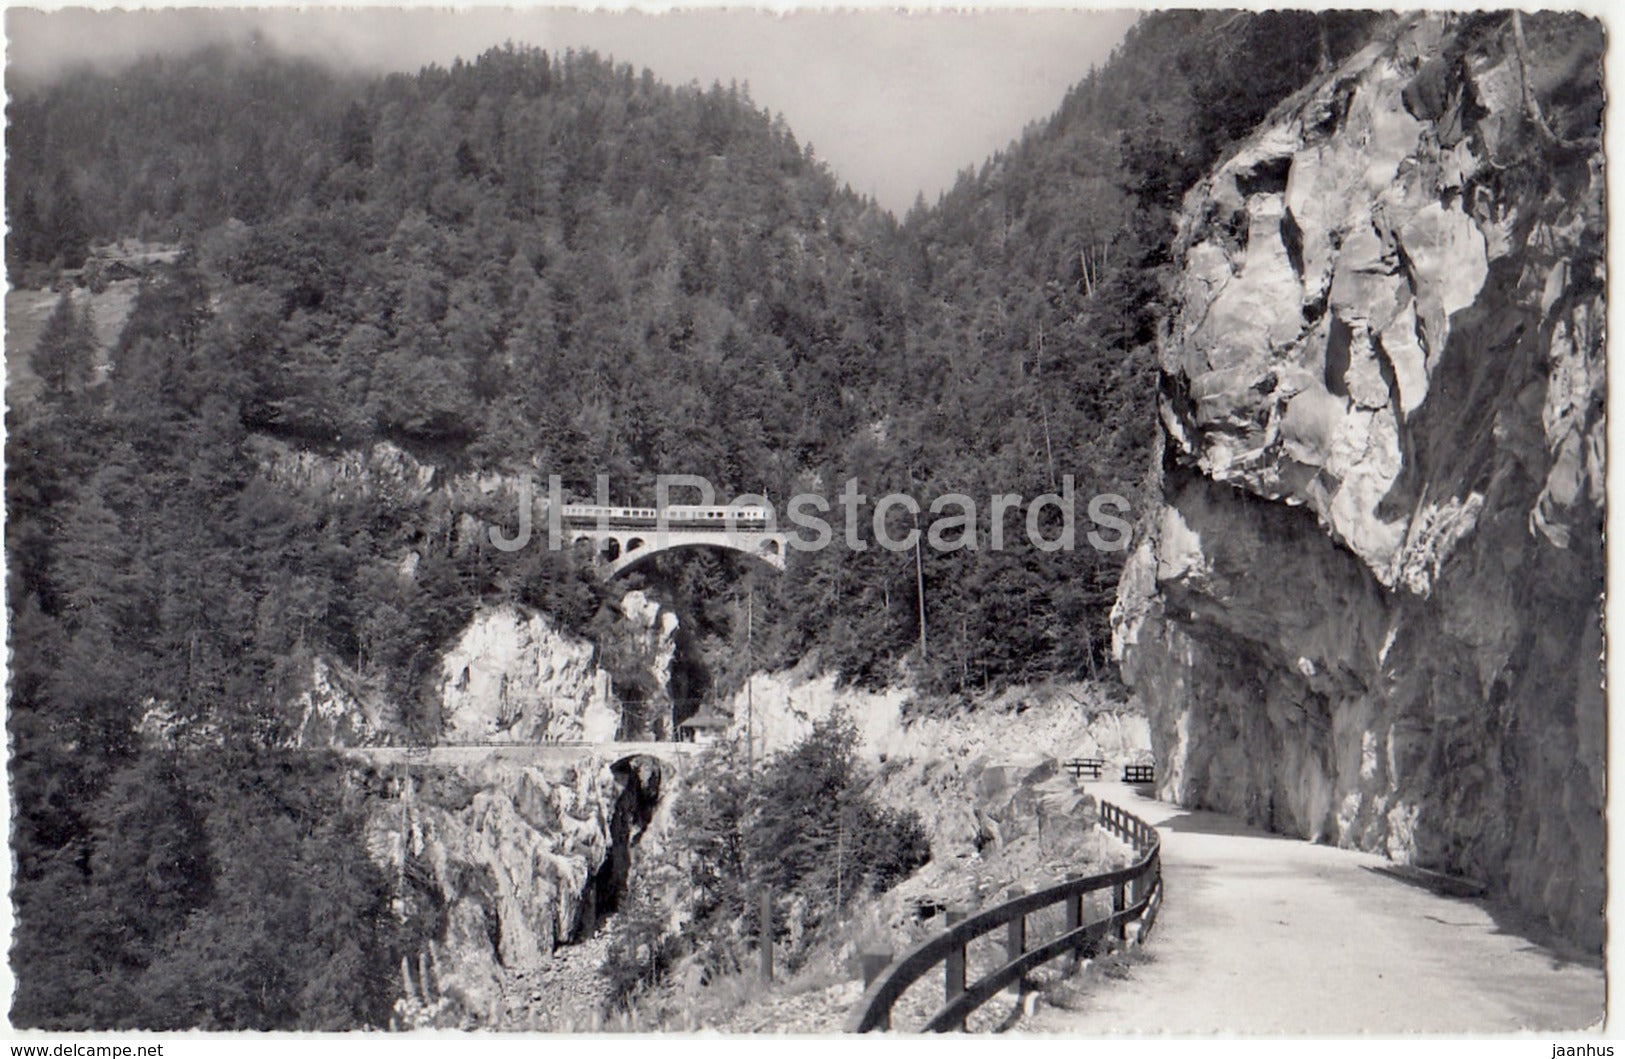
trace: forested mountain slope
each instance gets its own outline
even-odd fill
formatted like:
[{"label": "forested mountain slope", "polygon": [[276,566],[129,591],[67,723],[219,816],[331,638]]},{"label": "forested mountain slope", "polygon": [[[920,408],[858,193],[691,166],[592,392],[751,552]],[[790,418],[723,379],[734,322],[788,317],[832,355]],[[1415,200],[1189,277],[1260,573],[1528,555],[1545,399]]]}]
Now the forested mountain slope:
[{"label": "forested mountain slope", "polygon": [[[908,295],[914,388],[899,393],[898,449],[917,445],[934,495],[957,487],[976,495],[1009,491],[1029,497],[1055,489],[1060,475],[1076,475],[1079,497],[1115,492],[1138,506],[1153,432],[1157,375],[1151,346],[1166,300],[1168,252],[1179,198],[1228,144],[1251,129],[1278,101],[1364,41],[1377,16],[1355,12],[1163,12],[1141,20],[1107,64],[1072,88],[1055,114],[959,181],[932,209],[919,202],[904,222],[899,279]],[[1093,673],[1108,655],[1105,624],[1123,554],[1082,546],[1075,552],[938,556],[942,587],[927,596],[961,623],[941,630],[948,650],[929,669],[936,686],[950,688],[1052,672]]]}]

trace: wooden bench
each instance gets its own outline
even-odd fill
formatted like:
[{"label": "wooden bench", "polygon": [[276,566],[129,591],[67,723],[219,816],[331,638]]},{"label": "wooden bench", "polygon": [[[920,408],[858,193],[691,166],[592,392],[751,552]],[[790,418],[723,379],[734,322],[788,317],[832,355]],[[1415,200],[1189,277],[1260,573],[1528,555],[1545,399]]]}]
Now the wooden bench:
[{"label": "wooden bench", "polygon": [[1154,783],[1154,766],[1146,764],[1128,765],[1124,767],[1122,782],[1130,784],[1147,784]]},{"label": "wooden bench", "polygon": [[1081,779],[1084,773],[1088,773],[1090,779],[1100,780],[1106,763],[1103,759],[1095,758],[1076,758],[1066,761],[1062,767],[1069,771],[1075,781]]}]

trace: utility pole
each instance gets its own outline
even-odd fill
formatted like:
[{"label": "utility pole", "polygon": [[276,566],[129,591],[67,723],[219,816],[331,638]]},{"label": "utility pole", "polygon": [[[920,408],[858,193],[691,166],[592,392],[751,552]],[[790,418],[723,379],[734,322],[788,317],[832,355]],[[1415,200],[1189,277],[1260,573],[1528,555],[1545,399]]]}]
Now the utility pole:
[{"label": "utility pole", "polygon": [[1042,374],[1044,357],[1044,330],[1040,321],[1035,371],[1037,376],[1035,390],[1040,406],[1049,481],[1052,491],[1056,486],[1055,466],[1050,427],[1047,412],[1047,402],[1044,395]]},{"label": "utility pole", "polygon": [[[923,581],[923,564],[918,501],[914,505],[914,515],[917,602],[921,664],[924,665],[927,660],[927,636]],[[911,488],[915,484],[912,463],[908,471]]]},{"label": "utility pole", "polygon": [[773,904],[771,887],[765,884],[760,887],[758,916],[759,922],[759,952],[761,980],[765,983],[771,983],[773,976]]},{"label": "utility pole", "polygon": [[753,715],[753,619],[754,572],[747,576],[747,650],[746,654],[747,730],[747,773],[751,772],[753,767],[754,728]]},{"label": "utility pole", "polygon": [[927,659],[927,634],[923,582],[923,567],[920,537],[918,531],[919,525],[918,514],[915,518],[916,537],[915,548],[919,634],[921,661],[923,665]]},{"label": "utility pole", "polygon": [[838,924],[845,924],[842,913],[844,884],[844,843],[848,806],[847,792],[843,790],[837,795],[838,817],[837,849],[836,906],[836,919]]},{"label": "utility pole", "polygon": [[406,861],[410,844],[410,821],[407,801],[410,785],[409,760],[403,756],[401,763],[399,798],[401,805],[400,821],[401,833],[400,855],[398,861],[396,899],[405,901]]}]

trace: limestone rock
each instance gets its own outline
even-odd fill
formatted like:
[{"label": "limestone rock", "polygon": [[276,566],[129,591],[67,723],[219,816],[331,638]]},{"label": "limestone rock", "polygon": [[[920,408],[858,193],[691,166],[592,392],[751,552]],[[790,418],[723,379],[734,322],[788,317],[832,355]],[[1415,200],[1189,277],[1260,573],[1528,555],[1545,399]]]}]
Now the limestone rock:
[{"label": "limestone rock", "polygon": [[1585,943],[1602,944],[1604,716],[1600,669],[1604,405],[1601,26],[1577,14],[1526,15],[1521,46],[1509,18],[1432,14],[1411,16],[1276,113],[1188,196],[1179,227],[1175,312],[1158,347],[1166,385],[1156,472],[1161,504],[1145,518],[1113,608],[1114,650],[1150,717],[1161,795],[1184,804],[1219,808],[1298,836],[1383,852],[1402,861],[1480,879]]},{"label": "limestone rock", "polygon": [[749,694],[744,688],[734,695],[729,707],[734,722],[730,734],[742,739],[750,733],[757,753],[769,754],[790,748],[811,732],[814,724],[840,711],[858,728],[860,745],[871,758],[884,750],[902,729],[902,709],[910,693],[899,688],[873,692],[851,687],[838,687],[835,674],[804,674],[793,670],[779,673],[757,673],[749,677]]},{"label": "limestone rock", "polygon": [[292,711],[300,717],[291,744],[299,748],[357,746],[370,745],[385,741],[399,719],[375,689],[367,688],[360,678],[338,663],[322,657],[312,659],[309,687],[298,695],[292,704]]},{"label": "limestone rock", "polygon": [[[481,610],[442,656],[438,686],[443,722],[443,743],[601,741],[616,739],[621,720],[621,706],[608,673],[598,664],[598,648],[591,642],[555,629],[545,616],[511,605]],[[653,688],[667,688],[676,651],[677,616],[636,590],[621,598],[625,633],[648,663]]]},{"label": "limestone rock", "polygon": [[[397,909],[413,934],[427,933],[427,948],[408,961],[403,978],[403,1013],[417,1026],[494,1027],[512,981],[545,973],[558,946],[588,937],[599,920],[599,876],[620,871],[621,885],[632,850],[655,813],[662,792],[658,766],[635,762],[618,765],[585,751],[578,761],[540,766],[496,759],[458,766],[421,766],[392,775],[390,796],[377,801],[368,825],[368,853],[397,880]],[[412,971],[416,966],[433,967],[429,982]]]},{"label": "limestone rock", "polygon": [[480,612],[442,656],[438,688],[443,720],[443,741],[450,743],[604,741],[614,738],[620,715],[607,675],[596,666],[596,648],[587,641],[559,632],[541,615],[509,605]]}]

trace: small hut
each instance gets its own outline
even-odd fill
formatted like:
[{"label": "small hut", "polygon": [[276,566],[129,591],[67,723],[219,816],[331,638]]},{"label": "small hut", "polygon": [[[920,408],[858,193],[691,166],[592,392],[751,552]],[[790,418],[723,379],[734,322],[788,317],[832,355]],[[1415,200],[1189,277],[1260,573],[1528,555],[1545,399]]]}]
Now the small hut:
[{"label": "small hut", "polygon": [[732,718],[717,712],[708,705],[678,725],[680,741],[687,741],[702,745],[714,744],[732,724]]}]

